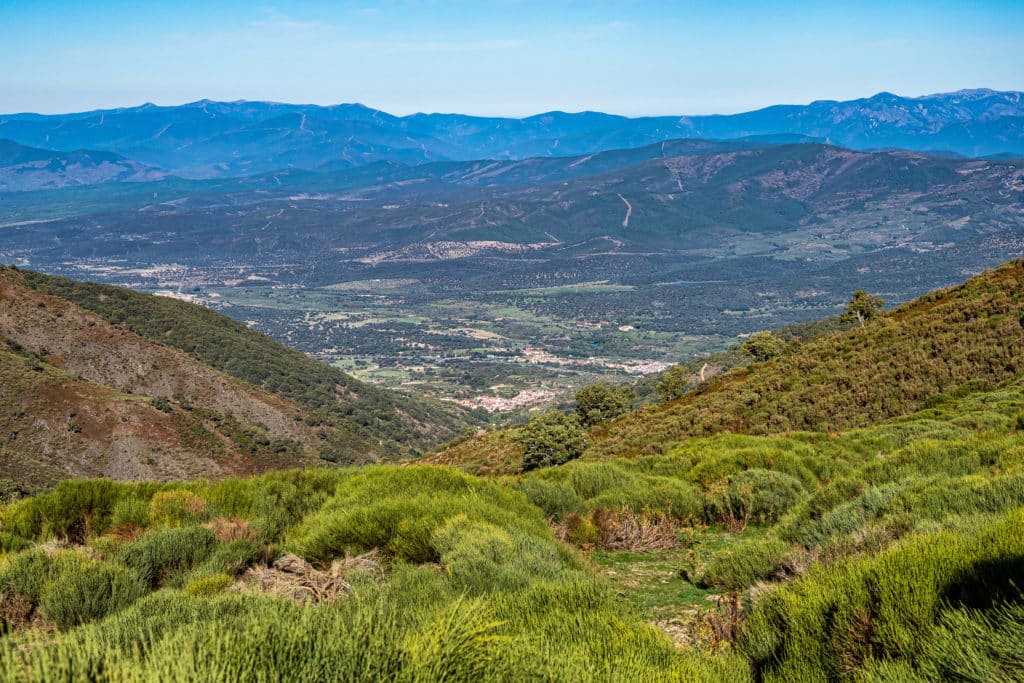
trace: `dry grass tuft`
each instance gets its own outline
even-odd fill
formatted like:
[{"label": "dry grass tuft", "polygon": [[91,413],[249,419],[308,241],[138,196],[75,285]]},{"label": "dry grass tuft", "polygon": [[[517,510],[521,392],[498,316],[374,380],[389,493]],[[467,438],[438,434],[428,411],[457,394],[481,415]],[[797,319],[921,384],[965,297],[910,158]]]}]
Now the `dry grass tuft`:
[{"label": "dry grass tuft", "polygon": [[203,525],[203,526],[211,530],[218,541],[225,543],[237,540],[243,540],[251,542],[255,541],[257,537],[257,531],[247,519],[218,517]]},{"label": "dry grass tuft", "polygon": [[121,543],[126,543],[135,540],[145,532],[148,528],[130,522],[126,522],[118,525],[110,529],[106,535]]},{"label": "dry grass tuft", "polygon": [[739,593],[734,592],[724,595],[714,595],[706,598],[718,604],[714,609],[700,611],[694,621],[689,624],[689,634],[691,643],[696,647],[706,652],[722,652],[735,640],[739,633],[742,617],[742,608]]},{"label": "dry grass tuft", "polygon": [[638,513],[625,509],[616,511],[603,509],[593,511],[592,520],[598,531],[599,547],[610,550],[649,551],[668,550],[677,546],[681,525],[678,521],[663,513],[646,511]]},{"label": "dry grass tuft", "polygon": [[0,633],[5,629],[16,631],[33,629],[47,632],[55,630],[55,625],[40,615],[38,611],[29,599],[13,591],[0,591]]},{"label": "dry grass tuft", "polygon": [[345,577],[350,571],[359,570],[382,573],[376,549],[362,555],[335,559],[326,569],[320,570],[296,555],[286,554],[278,558],[271,565],[253,567],[246,571],[233,589],[238,591],[254,589],[262,592],[289,598],[301,603],[331,602],[352,589]]}]

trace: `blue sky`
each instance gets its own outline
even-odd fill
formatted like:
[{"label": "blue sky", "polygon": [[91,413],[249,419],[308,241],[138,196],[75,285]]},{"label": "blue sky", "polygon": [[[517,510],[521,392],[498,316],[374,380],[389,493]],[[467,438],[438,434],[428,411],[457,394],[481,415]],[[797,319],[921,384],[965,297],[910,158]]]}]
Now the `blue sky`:
[{"label": "blue sky", "polygon": [[0,111],[68,112],[144,103],[175,104],[202,99],[257,99],[317,103],[359,102],[397,114],[430,111],[519,116],[550,110],[599,110],[629,115],[730,113],[772,104],[863,97],[885,90],[911,96],[973,87],[1024,90],[1024,0],[842,2],[628,1],[521,0],[346,2],[228,2],[181,0],[161,2],[83,2],[0,0]]}]

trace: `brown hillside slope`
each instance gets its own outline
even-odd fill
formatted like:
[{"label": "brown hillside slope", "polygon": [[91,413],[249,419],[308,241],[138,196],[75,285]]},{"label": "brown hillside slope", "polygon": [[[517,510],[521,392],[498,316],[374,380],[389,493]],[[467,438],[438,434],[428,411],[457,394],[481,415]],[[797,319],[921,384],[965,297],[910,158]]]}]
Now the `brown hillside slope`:
[{"label": "brown hillside slope", "polygon": [[78,281],[0,266],[0,275],[44,294],[61,298],[119,328],[159,346],[183,352],[196,361],[245,384],[293,401],[313,413],[313,421],[338,428],[341,433],[356,436],[349,442],[338,442],[330,451],[331,460],[363,463],[369,456],[387,459],[410,457],[460,434],[469,417],[462,409],[435,400],[392,391],[366,383],[284,345],[228,317],[199,305],[112,286]]},{"label": "brown hillside slope", "polygon": [[198,362],[183,352],[154,344],[58,297],[46,295],[20,284],[16,273],[0,274],[0,342],[2,373],[0,388],[0,475],[24,484],[45,485],[68,476],[108,476],[120,479],[172,479],[260,471],[274,467],[297,466],[343,447],[346,452],[363,452],[368,461],[377,457],[352,433],[330,426],[317,425],[307,409],[288,399],[262,391]]},{"label": "brown hillside slope", "polygon": [[68,477],[105,476],[117,479],[149,479],[164,480],[222,476],[298,465],[311,460],[295,442],[278,441],[281,452],[258,446],[257,441],[270,435],[264,431],[200,409],[186,410],[174,404],[164,411],[157,408],[149,397],[122,392],[80,379],[28,355],[0,348],[0,476],[28,488],[46,486]]},{"label": "brown hillside slope", "polygon": [[[781,358],[721,374],[675,401],[653,405],[591,430],[590,444],[582,458],[593,459],[656,454],[689,437],[724,432],[763,434],[800,430],[832,432],[861,427],[922,409],[930,398],[969,383],[978,388],[1024,374],[1024,260],[1016,260],[950,288],[936,291],[899,307],[862,328],[830,334],[803,345],[792,345]],[[516,471],[522,456],[520,448],[510,443],[508,431],[480,435],[430,457],[430,461],[492,472]]]},{"label": "brown hillside slope", "polygon": [[311,445],[317,441],[312,430],[297,418],[303,410],[285,399],[256,389],[193,360],[187,354],[152,343],[137,335],[114,326],[60,298],[45,295],[0,276],[0,334],[31,352],[43,356],[45,361],[84,379],[130,393],[167,398],[186,396],[197,406],[234,415],[243,421],[264,425],[273,433]]}]

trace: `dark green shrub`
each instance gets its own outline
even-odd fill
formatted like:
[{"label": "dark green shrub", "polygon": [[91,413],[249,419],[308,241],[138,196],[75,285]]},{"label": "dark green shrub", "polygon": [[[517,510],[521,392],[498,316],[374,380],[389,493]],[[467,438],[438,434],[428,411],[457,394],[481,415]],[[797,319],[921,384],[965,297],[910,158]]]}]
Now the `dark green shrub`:
[{"label": "dark green shrub", "polygon": [[682,521],[697,520],[701,514],[701,506],[693,485],[676,477],[649,474],[630,469],[631,464],[623,462],[593,462],[575,461],[558,468],[541,470],[524,477],[520,487],[534,503],[547,510],[546,506],[559,509],[560,514],[589,512],[599,508],[618,510],[625,508],[635,513],[658,512]]},{"label": "dark green shrub", "polygon": [[616,418],[630,410],[636,398],[636,393],[628,387],[621,387],[606,383],[597,383],[583,387],[575,393],[576,413],[581,424],[585,426],[593,426]]},{"label": "dark green shrub", "polygon": [[768,681],[839,679],[872,659],[901,660],[919,670],[929,659],[928,638],[950,608],[989,609],[1009,600],[1020,601],[1020,590],[1015,585],[1024,569],[1024,537],[1020,532],[1024,509],[998,518],[976,518],[959,529],[917,535],[875,556],[858,557],[829,566],[817,566],[806,576],[762,595],[749,612],[740,646]]},{"label": "dark green shrub", "polygon": [[497,591],[514,591],[521,590],[540,580],[556,581],[565,579],[576,569],[561,547],[547,539],[539,539],[517,530],[500,528],[492,524],[474,521],[462,514],[450,519],[433,533],[432,543],[438,550],[440,562],[456,586],[478,596]]},{"label": "dark green shrub", "polygon": [[152,531],[125,545],[116,557],[126,565],[135,570],[140,578],[149,586],[154,587],[171,584],[181,579],[185,573],[207,558],[218,544],[212,531],[202,527],[186,527],[182,528],[168,527]]},{"label": "dark green shrub", "polygon": [[920,669],[932,680],[989,681],[1005,681],[1018,680],[1024,663],[1024,606],[1019,599],[1011,603],[1002,603],[986,610],[963,609],[948,610],[942,614],[939,625],[923,644]]},{"label": "dark green shrub", "polygon": [[715,554],[704,569],[698,572],[698,583],[702,585],[715,586],[728,590],[739,591],[746,590],[757,581],[767,579],[781,567],[790,550],[790,545],[772,534],[764,538],[748,540]]},{"label": "dark green shrub", "polygon": [[355,554],[377,549],[387,557],[415,563],[436,562],[441,557],[433,541],[433,533],[451,518],[464,515],[478,522],[487,522],[507,530],[518,529],[540,537],[550,538],[550,530],[540,510],[529,503],[522,494],[492,482],[469,476],[447,468],[420,465],[404,467],[380,466],[361,470],[341,483],[333,497],[327,500],[318,512],[307,516],[289,536],[287,543],[296,553],[311,560],[324,561],[350,553]]},{"label": "dark green shrub", "polygon": [[609,509],[613,510],[626,509],[634,513],[662,513],[680,521],[688,522],[700,519],[702,507],[692,484],[665,477],[643,477],[639,476],[625,481],[622,486],[604,492],[588,501],[588,506],[592,509]]},{"label": "dark green shrub", "polygon": [[766,331],[761,331],[753,334],[741,344],[741,349],[752,357],[756,362],[764,362],[775,358],[782,354],[786,346],[785,342],[770,332]]},{"label": "dark green shrub", "polygon": [[150,501],[150,517],[155,524],[172,525],[195,524],[206,520],[209,516],[208,503],[201,497],[192,491],[182,488],[177,488],[157,492]]},{"label": "dark green shrub", "polygon": [[842,315],[842,320],[849,322],[856,321],[861,327],[867,321],[872,319],[879,315],[886,302],[878,296],[869,294],[863,290],[856,290]]},{"label": "dark green shrub", "polygon": [[191,578],[196,578],[223,574],[235,576],[256,560],[264,550],[257,542],[244,539],[237,539],[230,542],[217,546],[208,557],[192,571]]},{"label": "dark green shrub", "polygon": [[524,446],[523,471],[560,465],[581,456],[587,445],[586,435],[575,416],[568,416],[553,410],[542,415],[533,417],[513,438]]},{"label": "dark green shrub", "polygon": [[731,516],[759,524],[772,523],[806,497],[807,493],[800,481],[790,475],[776,471],[761,469],[750,469],[735,474],[729,477],[724,496],[707,498],[705,509],[706,520],[712,523],[722,521],[723,505],[728,505]]},{"label": "dark green shrub", "polygon": [[571,514],[566,517],[565,522],[568,534],[568,540],[572,543],[581,547],[586,545],[597,544],[600,540],[600,531],[589,516],[584,516],[576,514]]},{"label": "dark green shrub", "polygon": [[26,497],[30,489],[25,485],[5,477],[0,477],[0,505],[10,504]]},{"label": "dark green shrub", "polygon": [[684,395],[692,385],[690,371],[683,365],[675,365],[661,373],[660,380],[655,387],[660,401],[668,401],[676,399]]},{"label": "dark green shrub", "polygon": [[5,531],[0,531],[0,553],[8,553],[15,552],[29,548],[33,544],[29,540]]},{"label": "dark green shrub", "polygon": [[269,473],[258,477],[246,478],[228,478],[210,485],[203,493],[203,497],[217,513],[223,516],[249,519],[255,522],[267,542],[275,541],[284,528],[299,521],[302,517],[320,506],[333,494],[339,483],[349,477],[356,469],[315,468]]},{"label": "dark green shrub", "polygon": [[139,527],[145,527],[149,525],[150,519],[150,501],[142,498],[129,497],[120,500],[115,503],[112,509],[110,525],[113,529],[120,526]]},{"label": "dark green shrub", "polygon": [[706,488],[710,487],[745,469],[748,465],[742,458],[731,452],[710,454],[692,467],[688,474],[688,478]]},{"label": "dark green shrub", "polygon": [[884,514],[906,486],[908,482],[898,482],[869,488],[851,501],[840,504],[822,514],[819,519],[807,520],[787,531],[786,537],[808,547],[814,547],[838,536],[853,533]]},{"label": "dark green shrub", "polygon": [[25,538],[63,538],[75,543],[83,543],[87,537],[103,533],[109,526],[111,510],[118,499],[125,491],[125,486],[104,479],[62,481],[50,492],[18,502],[5,513],[5,528]]},{"label": "dark green shrub", "polygon": [[584,500],[589,500],[609,491],[617,489],[632,487],[635,476],[625,468],[624,463],[614,462],[588,462],[577,461],[568,464],[562,468],[537,473],[535,476],[552,480],[563,480],[568,482],[579,497]]},{"label": "dark green shrub", "polygon": [[147,588],[135,573],[124,567],[112,563],[73,557],[56,561],[51,578],[43,587],[39,603],[40,613],[63,630],[100,618],[128,606],[147,592]]},{"label": "dark green shrub", "polygon": [[559,520],[569,513],[578,513],[584,511],[585,507],[581,499],[567,482],[548,480],[537,477],[526,477],[519,483],[518,487],[532,504],[540,508],[550,518]]},{"label": "dark green shrub", "polygon": [[0,592],[17,594],[33,604],[38,604],[44,584],[49,580],[53,562],[52,558],[42,550],[34,549],[18,553],[8,558],[5,564],[0,569]]}]

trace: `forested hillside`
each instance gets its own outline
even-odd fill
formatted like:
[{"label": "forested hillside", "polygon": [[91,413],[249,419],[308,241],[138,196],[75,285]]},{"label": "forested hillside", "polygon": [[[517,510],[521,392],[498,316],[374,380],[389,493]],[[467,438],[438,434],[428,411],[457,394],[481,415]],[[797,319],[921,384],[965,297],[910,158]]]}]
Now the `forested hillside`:
[{"label": "forested hillside", "polygon": [[920,409],[940,394],[967,385],[979,389],[1016,376],[1024,370],[1024,261],[1015,261],[983,274],[959,286],[934,292],[897,308],[863,326],[793,347],[774,360],[714,378],[689,396],[625,417],[596,437],[592,458],[649,451],[682,438],[727,431],[757,434],[800,430],[837,431],[864,426]]}]

